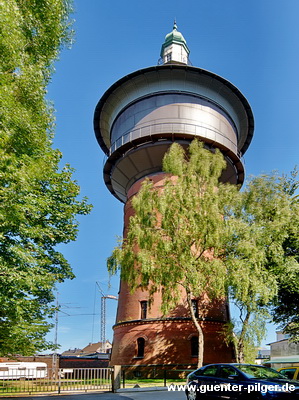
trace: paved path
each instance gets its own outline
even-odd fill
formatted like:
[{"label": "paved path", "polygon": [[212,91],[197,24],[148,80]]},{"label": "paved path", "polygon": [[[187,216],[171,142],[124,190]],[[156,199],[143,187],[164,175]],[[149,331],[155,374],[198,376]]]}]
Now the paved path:
[{"label": "paved path", "polygon": [[136,392],[116,393],[104,392],[100,393],[82,394],[70,394],[52,395],[38,396],[14,397],[5,398],[1,396],[2,400],[6,399],[39,400],[186,400],[186,395],[182,392],[155,391],[149,391],[147,392]]}]

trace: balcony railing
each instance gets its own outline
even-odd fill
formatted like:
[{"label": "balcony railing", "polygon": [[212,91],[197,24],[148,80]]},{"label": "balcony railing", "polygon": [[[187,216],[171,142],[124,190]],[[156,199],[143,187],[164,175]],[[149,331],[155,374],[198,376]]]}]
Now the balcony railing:
[{"label": "balcony railing", "polygon": [[180,134],[193,135],[195,137],[202,138],[206,138],[211,141],[222,144],[229,149],[241,159],[242,159],[242,155],[238,150],[236,144],[230,139],[219,131],[205,126],[186,123],[167,123],[152,124],[136,128],[125,133],[112,144],[109,150],[109,156],[118,149],[126,144],[143,137],[151,137],[155,140],[157,136],[165,134],[170,135]]}]

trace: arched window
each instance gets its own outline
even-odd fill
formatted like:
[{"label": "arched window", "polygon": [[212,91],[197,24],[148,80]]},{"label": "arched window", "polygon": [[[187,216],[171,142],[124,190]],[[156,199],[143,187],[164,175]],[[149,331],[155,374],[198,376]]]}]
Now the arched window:
[{"label": "arched window", "polygon": [[142,301],[140,302],[141,312],[141,319],[146,319],[147,317],[147,306],[148,302],[146,301]]},{"label": "arched window", "polygon": [[145,341],[145,339],[141,337],[140,336],[137,340],[137,357],[144,357]]},{"label": "arched window", "polygon": [[197,336],[193,336],[190,341],[191,345],[191,356],[194,357],[198,357],[198,338]]}]

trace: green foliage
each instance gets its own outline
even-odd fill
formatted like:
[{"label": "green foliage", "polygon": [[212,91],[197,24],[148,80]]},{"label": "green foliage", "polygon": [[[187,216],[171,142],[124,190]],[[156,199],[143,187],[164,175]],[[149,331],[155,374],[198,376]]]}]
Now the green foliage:
[{"label": "green foliage", "polygon": [[224,254],[225,224],[223,219],[224,207],[228,200],[236,191],[235,187],[219,183],[219,178],[225,165],[222,155],[218,151],[214,154],[204,148],[200,142],[193,141],[189,149],[189,159],[186,158],[183,148],[174,143],[164,158],[164,172],[177,176],[175,182],[170,178],[166,178],[162,191],[153,190],[153,185],[150,180],[146,180],[137,196],[133,198],[132,203],[136,214],[130,218],[130,226],[127,236],[120,245],[114,250],[113,255],[108,262],[109,269],[112,274],[121,265],[121,278],[129,282],[132,291],[139,287],[146,288],[150,286],[152,295],[162,286],[162,310],[165,314],[175,306],[180,296],[179,291],[181,285],[194,296],[198,296],[205,291],[212,298],[225,294],[225,286],[226,268],[223,259]]},{"label": "green foliage", "polygon": [[0,71],[1,75],[0,90],[0,305],[0,355],[11,353],[33,354],[38,350],[49,347],[44,338],[50,326],[45,320],[52,314],[53,289],[56,283],[74,277],[70,266],[61,253],[55,249],[58,244],[75,240],[78,226],[76,215],[89,213],[90,208],[85,199],[78,201],[79,187],[72,179],[72,169],[67,165],[60,171],[59,164],[62,155],[51,147],[54,125],[53,110],[45,100],[46,88],[53,70],[53,62],[57,58],[60,48],[69,35],[69,3],[64,0],[6,0],[0,2]]},{"label": "green foliage", "polygon": [[244,363],[255,364],[258,348],[256,347],[255,343],[251,340],[249,341],[245,341],[244,346],[244,351],[243,349],[244,357]]},{"label": "green foliage", "polygon": [[[135,213],[131,218],[127,235],[108,261],[109,272],[114,273],[120,267],[122,279],[128,282],[132,290],[150,287],[150,296],[162,288],[162,311],[166,314],[176,305],[181,295],[180,288],[184,287],[190,307],[190,314],[200,333],[200,327],[193,314],[190,299],[206,293],[210,299],[228,296],[240,310],[240,316],[228,333],[228,338],[235,343],[237,359],[240,363],[252,356],[252,350],[259,345],[266,332],[266,322],[270,317],[270,312],[274,304],[282,319],[289,313],[290,326],[297,329],[299,325],[299,317],[282,302],[296,292],[298,297],[299,279],[298,249],[299,239],[299,203],[295,193],[298,186],[295,173],[289,178],[272,174],[253,178],[241,193],[235,186],[218,182],[225,164],[222,153],[207,151],[199,142],[193,141],[189,148],[188,158],[179,144],[174,144],[164,158],[164,170],[168,175],[162,190],[156,190],[150,180],[145,181],[139,193],[133,198],[132,203]],[[200,319],[204,318],[203,310],[199,310]]]},{"label": "green foliage", "polygon": [[273,306],[272,313],[274,322],[278,323],[283,330],[287,333],[290,334],[291,340],[298,342],[299,340],[299,255],[299,200],[297,192],[299,187],[299,182],[297,178],[298,174],[298,170],[296,169],[292,172],[290,177],[283,177],[282,182],[285,192],[291,197],[292,213],[291,223],[289,225],[287,229],[287,234],[283,243],[284,254],[287,261],[285,274],[280,274],[278,293]]},{"label": "green foliage", "polygon": [[[225,263],[226,224],[223,217],[227,205],[237,192],[236,186],[220,184],[219,179],[226,164],[220,151],[211,152],[203,147],[202,143],[194,140],[189,147],[187,157],[182,147],[175,143],[164,157],[163,168],[167,174],[162,190],[154,189],[153,184],[150,180],[145,180],[139,193],[131,200],[135,213],[130,219],[129,229],[126,237],[114,251],[108,262],[109,272],[113,273],[121,266],[121,279],[128,282],[132,291],[138,288],[149,288],[150,300],[155,292],[162,289],[162,312],[166,314],[175,307],[181,297],[181,288],[185,290],[189,305],[190,314],[199,333],[199,366],[202,362],[202,330],[194,315],[191,300],[205,292],[212,299],[226,295],[226,279],[227,273]],[[199,310],[200,317],[204,318],[204,310]]]},{"label": "green foliage", "polygon": [[298,240],[298,205],[293,200],[292,195],[295,183],[287,180],[289,179],[272,174],[254,178],[249,183],[240,196],[240,202],[236,203],[231,214],[227,220],[228,226],[232,233],[231,239],[227,244],[227,263],[230,279],[230,296],[240,310],[240,319],[242,327],[238,335],[238,349],[239,361],[243,361],[243,352],[245,344],[251,342],[258,345],[265,335],[265,323],[270,316],[269,312],[273,303],[283,306],[279,297],[284,286],[289,284],[298,286],[299,279],[298,270],[299,266],[297,257],[290,251],[286,251],[286,245],[291,240],[295,250],[294,239]]}]

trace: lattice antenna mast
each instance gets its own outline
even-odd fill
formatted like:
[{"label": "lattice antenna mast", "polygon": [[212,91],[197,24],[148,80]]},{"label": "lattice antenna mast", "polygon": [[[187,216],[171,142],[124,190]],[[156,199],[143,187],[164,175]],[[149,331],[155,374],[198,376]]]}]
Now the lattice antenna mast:
[{"label": "lattice antenna mast", "polygon": [[100,337],[102,354],[106,352],[105,344],[106,346],[106,299],[110,299],[117,300],[119,299],[115,296],[111,295],[105,295],[102,290],[98,282],[96,282],[97,285],[101,294],[101,320]]}]

